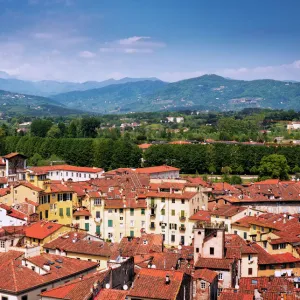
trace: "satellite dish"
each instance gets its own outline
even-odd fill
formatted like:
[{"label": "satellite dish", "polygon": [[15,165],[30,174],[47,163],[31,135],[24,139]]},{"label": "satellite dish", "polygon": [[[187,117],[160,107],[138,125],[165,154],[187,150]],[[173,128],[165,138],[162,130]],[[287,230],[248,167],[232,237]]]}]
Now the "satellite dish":
[{"label": "satellite dish", "polygon": [[110,284],[108,283],[106,283],[105,288],[108,289],[110,288]]},{"label": "satellite dish", "polygon": [[128,286],[126,284],[124,285],[123,286],[123,290],[128,290]]},{"label": "satellite dish", "polygon": [[181,250],[182,248],[181,244],[180,246],[179,244],[178,249]]}]

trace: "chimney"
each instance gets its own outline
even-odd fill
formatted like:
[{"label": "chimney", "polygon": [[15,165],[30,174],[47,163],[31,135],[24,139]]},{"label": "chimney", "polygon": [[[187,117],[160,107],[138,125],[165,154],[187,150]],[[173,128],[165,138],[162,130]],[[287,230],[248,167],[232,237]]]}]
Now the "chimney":
[{"label": "chimney", "polygon": [[170,283],[170,276],[168,275],[166,275],[165,280],[165,284],[169,285]]},{"label": "chimney", "polygon": [[46,271],[50,271],[51,267],[50,269],[50,265],[46,264],[44,264],[43,267]]}]

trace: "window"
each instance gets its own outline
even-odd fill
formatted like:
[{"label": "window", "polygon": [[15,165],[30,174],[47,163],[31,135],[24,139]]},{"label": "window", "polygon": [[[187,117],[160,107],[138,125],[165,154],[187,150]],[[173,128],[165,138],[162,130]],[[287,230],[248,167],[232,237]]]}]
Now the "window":
[{"label": "window", "polygon": [[89,223],[85,223],[85,230],[88,231],[89,231]]},{"label": "window", "polygon": [[260,265],[259,268],[261,270],[266,270],[266,265]]},{"label": "window", "polygon": [[210,247],[210,255],[214,255],[214,247]]},{"label": "window", "polygon": [[78,216],[76,216],[76,220],[80,220],[80,217]]},{"label": "window", "polygon": [[99,219],[100,217],[100,211],[96,211],[96,218]]},{"label": "window", "polygon": [[199,253],[199,248],[196,248],[196,253]]},{"label": "window", "polygon": [[145,215],[145,209],[141,209],[141,215]]},{"label": "window", "polygon": [[171,215],[174,216],[175,216],[175,210],[171,210]]},{"label": "window", "polygon": [[58,194],[57,197],[58,197],[58,201],[62,201],[63,199],[63,195],[62,194]]},{"label": "window", "polygon": [[274,250],[278,250],[279,249],[279,245],[277,244],[273,245],[272,246],[273,251]]},{"label": "window", "polygon": [[89,216],[85,216],[85,220],[89,220]]},{"label": "window", "polygon": [[165,215],[165,209],[162,209],[161,211],[161,215]]},{"label": "window", "polygon": [[266,248],[267,248],[267,241],[263,241],[263,247]]},{"label": "window", "polygon": [[295,263],[290,263],[289,266],[291,268],[295,268]]},{"label": "window", "polygon": [[175,235],[171,235],[171,242],[175,242]]},{"label": "window", "polygon": [[134,231],[131,230],[130,232],[130,236],[133,237],[134,237]]},{"label": "window", "polygon": [[113,220],[108,220],[108,227],[113,227]]},{"label": "window", "polygon": [[21,300],[28,300],[28,297],[29,296],[25,295],[21,297]]},{"label": "window", "polygon": [[99,236],[100,232],[100,225],[96,225],[96,234],[98,234]]},{"label": "window", "polygon": [[175,203],[175,199],[172,199],[172,203]]},{"label": "window", "polygon": [[239,233],[235,230],[234,233],[236,235]]},{"label": "window", "polygon": [[1,240],[0,242],[0,246],[1,248],[5,248],[5,241]]},{"label": "window", "polygon": [[122,214],[123,214],[123,210],[124,211],[122,207],[120,210],[119,208],[119,213]]},{"label": "window", "polygon": [[63,208],[59,208],[59,216],[63,216]]},{"label": "window", "polygon": [[48,214],[48,210],[45,210],[45,217],[47,220],[49,215]]},{"label": "window", "polygon": [[286,247],[286,243],[282,243],[280,244],[279,245],[280,250],[281,249],[285,249]]},{"label": "window", "polygon": [[264,232],[264,227],[261,227],[261,231]]},{"label": "window", "polygon": [[162,198],[161,201],[163,203],[165,203],[165,198]]},{"label": "window", "polygon": [[177,224],[173,223],[170,223],[169,226],[170,230],[171,229],[177,230]]},{"label": "window", "polygon": [[252,255],[250,253],[248,256],[248,261],[251,261],[252,259]]},{"label": "window", "polygon": [[102,205],[101,204],[101,199],[97,198],[95,199],[94,200],[94,206]]},{"label": "window", "polygon": [[244,232],[243,235],[244,239],[247,239],[247,232]]},{"label": "window", "polygon": [[253,230],[256,230],[256,225],[253,225]]},{"label": "window", "polygon": [[223,289],[222,288],[218,288],[217,293],[218,298],[221,294]]},{"label": "window", "polygon": [[185,204],[185,199],[181,199],[181,203],[184,204]]},{"label": "window", "polygon": [[252,268],[248,268],[248,275],[252,275],[253,273],[253,269]]},{"label": "window", "polygon": [[67,216],[71,216],[70,208],[68,208],[70,207],[66,208],[66,214]]},{"label": "window", "polygon": [[134,209],[132,208],[130,208],[130,216],[134,216]]},{"label": "window", "polygon": [[112,209],[110,209],[109,208],[108,213],[112,213]]},{"label": "window", "polygon": [[201,281],[201,289],[205,289],[206,287],[206,283],[203,281]]},{"label": "window", "polygon": [[134,227],[134,220],[131,220],[130,223],[130,227]]},{"label": "window", "polygon": [[218,275],[218,279],[221,280],[223,280],[223,273],[220,272]]},{"label": "window", "polygon": [[120,217],[120,219],[122,222],[124,218],[122,217]]}]

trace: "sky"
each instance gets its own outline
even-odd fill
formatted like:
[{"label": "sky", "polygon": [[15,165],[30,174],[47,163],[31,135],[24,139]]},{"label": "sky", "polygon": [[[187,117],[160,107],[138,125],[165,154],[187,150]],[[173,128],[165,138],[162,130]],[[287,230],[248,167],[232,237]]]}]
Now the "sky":
[{"label": "sky", "polygon": [[300,20],[299,16],[300,0],[128,0],[0,0],[0,70],[16,78],[30,80],[51,80],[84,82],[90,80],[100,81],[110,78],[119,79],[125,77],[154,77],[171,82],[207,74],[216,74],[226,77],[249,80],[268,78],[282,80],[300,80]]}]

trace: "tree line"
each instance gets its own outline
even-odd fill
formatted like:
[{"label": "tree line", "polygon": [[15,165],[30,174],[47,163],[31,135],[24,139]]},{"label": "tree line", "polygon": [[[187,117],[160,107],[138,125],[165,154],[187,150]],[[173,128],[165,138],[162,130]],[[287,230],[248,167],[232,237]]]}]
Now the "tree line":
[{"label": "tree line", "polygon": [[117,139],[105,138],[47,138],[27,136],[16,136],[2,137],[0,140],[0,153],[3,155],[12,152],[19,152],[29,157],[28,164],[32,166],[45,164],[45,161],[58,160],[62,160],[69,164],[81,166],[92,166],[101,167],[107,170],[123,167],[137,167],[141,166],[142,158],[144,158],[143,166],[153,166],[165,164],[180,168],[182,173],[189,174],[224,174],[228,173],[233,174],[257,174],[261,172],[261,163],[264,157],[267,157],[273,154],[282,155],[286,160],[289,172],[295,173],[300,171],[300,146],[286,147],[276,146],[260,146],[236,144],[237,145],[225,144],[195,144],[177,145],[171,144],[153,145],[143,153],[126,133],[123,137]]}]

